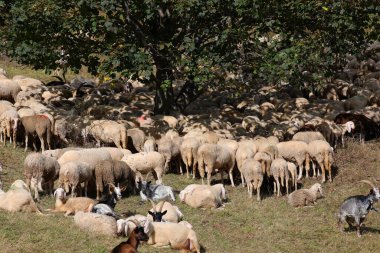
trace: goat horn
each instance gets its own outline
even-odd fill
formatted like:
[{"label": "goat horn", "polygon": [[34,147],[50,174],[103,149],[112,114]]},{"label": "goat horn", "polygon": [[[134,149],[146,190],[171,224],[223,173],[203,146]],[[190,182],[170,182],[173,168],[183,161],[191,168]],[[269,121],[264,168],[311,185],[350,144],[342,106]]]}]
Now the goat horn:
[{"label": "goat horn", "polygon": [[139,222],[135,219],[131,220],[133,219],[129,220],[126,220],[133,223],[138,227],[140,226]]},{"label": "goat horn", "polygon": [[362,180],[358,182],[362,182],[368,184],[373,188],[377,188],[375,186],[371,181],[367,180]]},{"label": "goat horn", "polygon": [[163,201],[160,203],[162,203],[159,209],[159,212],[162,212],[162,207],[163,209],[164,203],[167,201]]},{"label": "goat horn", "polygon": [[156,206],[153,200],[149,198],[149,200],[151,203],[153,207],[154,212],[158,212],[156,210]]}]

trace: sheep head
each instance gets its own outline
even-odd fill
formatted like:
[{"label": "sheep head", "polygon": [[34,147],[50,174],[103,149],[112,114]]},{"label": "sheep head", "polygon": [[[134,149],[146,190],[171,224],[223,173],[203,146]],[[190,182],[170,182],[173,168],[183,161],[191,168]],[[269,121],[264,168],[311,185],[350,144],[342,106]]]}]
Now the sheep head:
[{"label": "sheep head", "polygon": [[345,123],[345,127],[346,127],[348,133],[352,133],[350,132],[355,129],[355,125],[353,121],[349,121]]},{"label": "sheep head", "polygon": [[57,188],[54,193],[54,196],[59,199],[62,200],[65,198],[66,198],[66,193],[64,189],[62,188]]},{"label": "sheep head", "polygon": [[310,189],[317,194],[318,193],[323,197],[324,195],[323,194],[322,187],[320,183],[315,183]]}]

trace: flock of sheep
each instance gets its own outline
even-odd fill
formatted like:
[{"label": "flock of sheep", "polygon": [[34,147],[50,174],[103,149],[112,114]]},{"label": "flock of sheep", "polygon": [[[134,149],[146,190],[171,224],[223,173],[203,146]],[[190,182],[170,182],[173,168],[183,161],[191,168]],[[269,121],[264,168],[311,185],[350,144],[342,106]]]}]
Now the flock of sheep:
[{"label": "flock of sheep", "polygon": [[[265,190],[278,196],[286,192],[290,206],[299,207],[315,204],[317,199],[323,196],[322,185],[327,179],[331,182],[334,149],[344,145],[345,134],[358,133],[361,142],[379,135],[379,117],[375,107],[368,108],[369,102],[377,103],[373,96],[380,88],[380,84],[370,72],[379,67],[371,62],[356,65],[357,59],[353,57],[347,65],[364,69],[367,73],[361,88],[342,81],[329,85],[324,95],[328,100],[313,102],[303,98],[281,100],[277,97],[271,97],[272,88],[264,88],[251,100],[240,102],[234,107],[224,104],[219,111],[211,111],[205,115],[150,116],[138,109],[147,105],[141,101],[149,101],[148,91],[136,86],[133,94],[126,96],[106,89],[102,90],[91,87],[85,90],[81,84],[74,91],[67,85],[56,87],[48,87],[38,80],[21,76],[8,79],[5,72],[0,69],[0,114],[1,139],[4,144],[9,140],[15,148],[21,134],[27,151],[30,135],[38,136],[40,142],[32,141],[35,151],[40,146],[42,153],[29,153],[24,162],[25,182],[18,180],[13,183],[7,192],[0,190],[0,208],[10,211],[30,211],[42,214],[49,212],[62,212],[66,215],[74,215],[74,223],[82,229],[111,236],[122,235],[130,238],[126,243],[117,247],[119,251],[124,247],[137,249],[139,240],[158,246],[170,245],[173,249],[200,252],[200,245],[191,224],[183,220],[183,216],[178,207],[171,204],[175,197],[171,187],[165,185],[165,174],[171,171],[194,178],[200,177],[203,184],[191,184],[181,190],[179,197],[182,202],[194,208],[222,208],[227,197],[224,182],[224,172],[228,175],[231,185],[235,186],[238,180],[243,187],[247,186],[248,195],[251,199],[255,189],[257,201],[261,201]],[[152,208],[147,215],[136,215],[126,218],[114,211],[122,189],[134,195],[138,190],[142,200],[151,200]],[[55,196],[55,209],[42,211],[36,204],[41,192]],[[316,183],[308,189],[298,189],[297,181],[305,177],[320,177],[320,183]],[[343,204],[340,214],[340,227],[346,219],[350,214],[345,206],[352,208],[353,203]],[[375,209],[371,204],[379,199],[378,187],[372,186],[377,195],[368,195],[363,201],[371,200],[367,211]],[[215,184],[212,177],[219,172],[221,184]],[[97,148],[83,148],[91,145],[93,139],[96,143]],[[149,176],[155,177],[154,186],[147,180]],[[59,149],[52,149],[54,145],[65,146]],[[214,99],[222,104],[223,98],[219,97]],[[113,97],[105,105],[105,97]],[[95,192],[96,200],[88,197]],[[370,98],[367,89],[374,90]],[[110,111],[111,107],[119,108],[119,111]],[[323,110],[312,106],[323,105]],[[201,106],[208,110],[214,106]],[[320,115],[322,111],[326,113],[324,118]],[[190,106],[189,111],[197,109]],[[351,98],[349,92],[355,92]],[[125,107],[128,102],[131,109]],[[358,229],[360,235],[361,220]]]}]

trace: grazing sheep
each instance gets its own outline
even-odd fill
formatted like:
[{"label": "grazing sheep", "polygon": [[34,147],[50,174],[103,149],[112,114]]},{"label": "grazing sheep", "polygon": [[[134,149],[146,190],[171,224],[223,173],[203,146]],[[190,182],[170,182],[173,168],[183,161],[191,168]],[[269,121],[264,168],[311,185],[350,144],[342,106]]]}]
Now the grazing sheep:
[{"label": "grazing sheep", "polygon": [[[30,188],[32,176],[36,178],[36,185],[38,186],[43,179],[48,185],[49,187],[49,194],[52,194],[54,183],[54,181],[58,178],[59,174],[60,166],[56,159],[51,157],[46,156],[39,153],[31,153],[25,158],[24,165],[24,173],[26,180],[26,185]],[[38,187],[35,187],[35,199],[39,199]]]},{"label": "grazing sheep", "polygon": [[165,167],[165,172],[167,172],[172,160],[176,165],[176,166],[181,174],[182,175],[183,174],[181,160],[180,146],[175,143],[174,141],[169,138],[163,138],[158,141],[158,152],[162,154],[165,158],[165,164],[164,169]]},{"label": "grazing sheep", "polygon": [[78,226],[78,227],[91,233],[100,234],[108,236],[116,237],[117,235],[116,230],[117,232],[116,220],[112,217],[105,215],[95,213],[79,211],[75,213],[74,220],[74,224]]},{"label": "grazing sheep", "polygon": [[0,99],[3,100],[8,100],[12,102],[15,102],[17,97],[17,95],[21,90],[21,89],[20,85],[16,82],[12,80],[8,79],[0,79]]},{"label": "grazing sheep", "polygon": [[62,188],[57,188],[53,195],[56,197],[55,206],[55,208],[50,211],[55,212],[61,212],[65,213],[65,217],[66,216],[74,214],[79,211],[86,212],[90,212],[93,208],[93,206],[97,203],[95,200],[85,197],[66,198],[66,191]]},{"label": "grazing sheep", "polygon": [[[328,142],[321,140],[315,140],[317,141],[313,141],[308,144],[308,152],[311,159],[313,161],[316,161],[320,167],[322,172],[322,183],[326,182],[325,171],[327,170],[329,174],[329,180],[331,183],[332,179],[331,171],[331,167],[333,160],[333,149]],[[315,177],[316,175],[315,164],[313,163],[313,173]]]},{"label": "grazing sheep", "polygon": [[308,144],[309,143],[312,141],[317,140],[322,140],[326,141],[326,140],[323,135],[319,132],[307,131],[303,131],[305,132],[299,132],[295,134],[292,138],[293,141],[302,141]]},{"label": "grazing sheep", "polygon": [[42,214],[33,199],[30,192],[28,190],[22,189],[11,189],[6,192],[3,192],[0,188],[0,209],[3,209],[9,212],[35,212],[39,214]]},{"label": "grazing sheep", "polygon": [[291,174],[293,185],[294,183],[294,189],[297,190],[297,169],[295,164],[291,162],[287,162],[288,168],[287,166],[289,173]]},{"label": "grazing sheep", "polygon": [[308,177],[309,172],[310,168],[309,161],[310,160],[308,152],[308,146],[309,145],[304,142],[296,141],[289,141],[285,142],[281,142],[277,144],[277,147],[279,152],[279,156],[282,157],[288,161],[293,162],[295,162],[299,168],[298,180],[302,179],[304,164],[305,161],[306,173],[306,177]]},{"label": "grazing sheep", "polygon": [[248,159],[243,162],[243,163],[241,171],[247,183],[248,193],[250,198],[252,198],[252,194],[254,189],[258,190],[257,191],[257,201],[261,201],[260,190],[263,180],[263,172],[261,164],[256,160],[252,159]]},{"label": "grazing sheep", "polygon": [[72,150],[80,150],[83,148],[75,147],[69,147],[61,149],[46,150],[41,153],[47,156],[52,157],[58,160],[65,152]]},{"label": "grazing sheep", "polygon": [[180,151],[182,158],[183,163],[184,163],[186,168],[187,178],[189,178],[189,167],[192,166],[192,169],[193,179],[195,179],[196,170],[197,162],[197,153],[199,148],[201,144],[195,137],[184,138],[180,147]]},{"label": "grazing sheep", "polygon": [[58,159],[58,163],[61,165],[68,162],[74,161],[78,161],[85,162],[94,167],[96,166],[96,164],[102,161],[107,160],[112,160],[112,158],[108,151],[100,148],[91,148],[89,149],[71,150],[67,151]]},{"label": "grazing sheep", "polygon": [[156,206],[153,201],[151,201],[152,205],[152,209],[149,210],[147,216],[148,220],[153,221],[171,222],[178,223],[182,220],[183,216],[182,212],[179,209],[179,208],[166,201],[160,201]]},{"label": "grazing sheep", "polygon": [[317,183],[313,184],[309,189],[299,189],[291,193],[288,197],[288,202],[291,206],[295,207],[299,207],[306,206],[311,204],[315,204],[318,197],[323,196],[321,184]]},{"label": "grazing sheep", "polygon": [[83,181],[84,185],[84,194],[87,198],[87,188],[89,181],[94,178],[94,167],[93,167],[87,163],[83,162],[79,162],[73,161],[74,162],[69,162],[62,165],[59,172],[59,186],[64,188],[66,192],[69,192],[71,187],[71,197],[76,197],[76,192],[78,184],[79,186]]},{"label": "grazing sheep", "polygon": [[239,146],[237,150],[236,151],[236,161],[237,167],[240,172],[242,183],[242,187],[244,187],[244,179],[242,171],[242,167],[245,160],[246,161],[248,159],[253,158],[257,152],[257,148],[253,141],[251,140],[244,140],[240,142],[239,141]]},{"label": "grazing sheep", "polygon": [[92,135],[97,142],[97,146],[100,147],[100,142],[111,143],[113,142],[117,148],[121,148],[126,149],[127,147],[127,130],[125,126],[115,121],[109,120],[94,120],[86,129],[88,134]]},{"label": "grazing sheep", "polygon": [[[28,138],[29,134],[30,134],[34,135],[36,132],[41,142],[41,148],[43,152],[45,149],[45,137],[48,147],[49,151],[51,148],[52,123],[48,117],[44,115],[35,115],[33,116],[26,116],[21,118],[21,123],[23,126],[25,130],[25,152],[27,151],[28,143]],[[37,150],[35,143],[33,142],[34,149]]]},{"label": "grazing sheep", "polygon": [[16,148],[16,140],[18,124],[20,118],[18,114],[16,109],[11,109],[4,112],[0,115],[0,124],[2,128],[2,132],[4,137],[4,146],[6,142],[6,137],[10,138],[10,143],[12,143],[12,139],[14,148]]},{"label": "grazing sheep", "polygon": [[212,186],[192,184],[187,186],[184,190],[181,191],[179,195],[181,202],[183,202],[194,208],[217,208],[223,206],[222,200],[226,200],[226,192],[223,184],[217,184]]},{"label": "grazing sheep", "polygon": [[123,149],[114,147],[102,147],[99,149],[105,150],[111,155],[112,159],[112,160],[116,160],[120,161],[125,155],[133,154],[132,153],[131,151],[127,149]]},{"label": "grazing sheep", "polygon": [[105,185],[112,184],[117,185],[115,184],[127,182],[130,186],[135,186],[135,173],[128,165],[128,164],[122,161],[110,160],[106,160],[98,163],[95,167],[96,188],[97,190],[97,198],[99,201],[100,193],[103,193],[103,188]]},{"label": "grazing sheep", "polygon": [[162,182],[162,177],[164,173],[165,159],[163,155],[155,151],[154,152],[144,153],[139,153],[133,154],[123,157],[122,161],[126,162],[130,167],[130,168],[136,172],[136,177],[137,175],[141,177],[142,174],[147,174],[151,171],[156,178],[156,184],[161,184]]},{"label": "grazing sheep", "polygon": [[[278,192],[277,193],[278,198],[281,194],[281,186],[284,186],[284,181],[285,179],[286,192],[289,193],[288,187],[289,175],[287,161],[282,158],[278,158],[274,160],[273,159],[270,170],[271,174],[274,178],[274,193]],[[281,179],[281,181],[278,180]]]},{"label": "grazing sheep", "polygon": [[272,160],[270,155],[268,153],[264,152],[258,152],[254,155],[253,159],[261,163],[262,171],[262,173],[267,175],[268,177],[270,174],[270,168]]},{"label": "grazing sheep", "polygon": [[208,132],[203,133],[202,138],[203,141],[202,144],[206,143],[213,144],[217,144],[218,140],[219,142],[219,137],[215,132],[211,131],[206,131]]},{"label": "grazing sheep", "polygon": [[224,170],[228,171],[231,183],[234,188],[234,183],[232,173],[235,163],[235,157],[231,153],[229,149],[217,144],[204,144],[199,147],[197,155],[198,159],[198,167],[199,173],[202,179],[202,183],[203,185],[203,180],[205,173],[205,165],[207,170],[207,177],[208,185],[212,184],[211,183],[211,175],[214,170],[219,170],[221,177],[221,181],[223,184],[223,172]]},{"label": "grazing sheep", "polygon": [[132,153],[140,152],[143,151],[143,148],[145,140],[145,134],[141,129],[137,128],[127,129],[128,143],[128,149],[132,151]]}]

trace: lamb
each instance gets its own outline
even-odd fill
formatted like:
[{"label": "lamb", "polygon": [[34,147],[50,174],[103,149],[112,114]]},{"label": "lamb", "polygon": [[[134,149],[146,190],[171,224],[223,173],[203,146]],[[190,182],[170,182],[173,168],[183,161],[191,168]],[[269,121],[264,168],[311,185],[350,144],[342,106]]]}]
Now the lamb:
[{"label": "lamb", "polygon": [[148,212],[147,218],[151,221],[164,222],[171,222],[178,223],[182,220],[183,216],[182,212],[179,209],[179,208],[166,201],[160,201],[156,206],[152,200],[151,202],[153,207]]},{"label": "lamb", "polygon": [[[321,140],[316,140],[311,142],[308,145],[308,152],[310,157],[312,161],[316,161],[320,167],[322,172],[322,182],[323,184],[326,180],[325,171],[327,170],[329,174],[329,179],[330,183],[332,180],[331,171],[331,167],[333,160],[333,149],[328,142]],[[315,166],[313,162],[313,171],[315,177],[316,175]]]},{"label": "lamb", "polygon": [[16,82],[12,80],[8,79],[0,79],[0,99],[3,100],[8,100],[15,103],[17,95],[21,90],[21,89],[20,85]]},{"label": "lamb", "polygon": [[219,184],[211,186],[191,184],[181,191],[179,195],[181,202],[183,202],[194,208],[217,208],[223,206],[222,200],[226,199],[226,192],[223,185]]},{"label": "lamb", "polygon": [[126,149],[127,147],[127,130],[124,125],[114,121],[110,120],[94,120],[90,126],[86,127],[87,132],[93,136],[97,142],[97,146],[99,147],[101,142],[109,143],[113,142],[117,148],[121,148]]},{"label": "lamb", "polygon": [[248,159],[243,162],[243,163],[241,171],[247,183],[248,193],[250,198],[252,198],[252,193],[254,188],[255,189],[257,190],[257,201],[261,201],[260,190],[263,180],[263,171],[261,165],[257,160],[252,159]]},{"label": "lamb", "polygon": [[142,201],[145,201],[149,199],[155,201],[163,201],[161,200],[175,201],[175,196],[172,187],[168,186],[160,185],[151,185],[150,182],[143,181],[139,181],[138,183],[138,187],[140,190],[140,196]]},{"label": "lamb", "polygon": [[[47,142],[48,147],[49,151],[51,148],[51,144],[52,124],[50,120],[47,116],[43,115],[33,115],[35,116],[30,116],[22,117],[21,119],[21,123],[23,126],[25,130],[25,152],[27,151],[28,143],[28,138],[29,134],[33,134],[37,133],[41,143],[41,148],[43,152],[45,149],[45,137]],[[34,141],[33,143],[34,149],[37,150]]]},{"label": "lamb", "polygon": [[112,217],[105,215],[95,213],[79,211],[75,213],[74,220],[75,225],[76,225],[82,229],[92,233],[100,234],[112,237],[117,237],[117,232],[116,234],[117,229],[116,220]]},{"label": "lamb", "polygon": [[180,151],[183,163],[185,164],[187,178],[189,178],[189,167],[192,166],[192,169],[193,179],[195,179],[196,170],[197,162],[198,164],[197,157],[197,153],[199,148],[201,144],[198,140],[199,139],[192,137],[188,137],[190,138],[184,138],[182,143],[180,147]]},{"label": "lamb", "polygon": [[[31,153],[25,158],[24,165],[24,173],[26,180],[26,184],[30,189],[30,185],[32,177],[36,177],[36,185],[38,186],[42,179],[49,185],[49,194],[52,194],[53,187],[54,185],[54,181],[58,178],[59,174],[60,166],[56,159],[51,157],[48,157],[39,153]],[[38,187],[35,187],[35,199],[39,199]]]},{"label": "lamb", "polygon": [[94,167],[101,161],[108,160],[112,160],[112,158],[108,151],[102,149],[94,148],[89,148],[91,149],[71,150],[67,151],[58,159],[58,163],[61,165],[68,162],[74,161],[78,161],[85,162]]},{"label": "lamb", "polygon": [[326,140],[323,135],[319,132],[307,131],[303,132],[299,132],[295,134],[292,138],[293,141],[302,141],[308,144],[309,143],[312,141],[317,140],[321,140],[326,141]]},{"label": "lamb", "polygon": [[83,181],[84,185],[84,194],[87,198],[87,189],[89,181],[94,178],[94,167],[93,167],[87,163],[83,162],[79,162],[73,161],[75,162],[69,162],[62,165],[59,172],[59,186],[64,188],[66,192],[69,192],[71,187],[71,197],[76,197],[76,192],[78,184],[79,186]]},{"label": "lamb", "polygon": [[[42,213],[34,201],[29,190],[25,189],[23,188],[25,187],[17,187],[13,184],[12,183],[13,186],[7,192],[3,192],[0,188],[0,208],[5,210],[9,212],[35,212],[38,214],[42,214]],[[20,180],[21,181],[24,186],[26,184],[25,183]]]},{"label": "lamb", "polygon": [[115,184],[127,182],[129,184],[134,186],[136,185],[135,180],[135,173],[126,163],[122,161],[110,160],[106,160],[98,163],[95,167],[96,188],[97,190],[97,198],[99,201],[100,193],[103,193],[103,189],[104,185],[111,184]]},{"label": "lamb", "polygon": [[204,183],[203,180],[205,173],[205,165],[207,170],[207,177],[208,185],[212,184],[211,183],[211,175],[214,170],[219,170],[221,177],[221,181],[223,184],[223,171],[226,170],[228,171],[231,183],[234,188],[234,183],[232,173],[235,163],[235,157],[231,153],[229,149],[217,144],[204,144],[199,147],[197,155],[198,159],[198,167],[199,173],[202,179],[202,184]]},{"label": "lamb", "polygon": [[91,198],[83,197],[68,198],[67,199],[65,190],[62,188],[57,188],[54,193],[54,195],[56,198],[55,204],[55,208],[50,211],[55,212],[61,212],[65,213],[65,216],[71,215],[76,213],[80,211],[85,212],[90,212],[94,208],[93,207],[97,202]]},{"label": "lamb", "polygon": [[153,174],[157,177],[156,182],[156,184],[161,184],[162,182],[162,177],[164,173],[165,159],[163,155],[155,151],[154,152],[144,153],[138,153],[129,155],[122,158],[122,161],[126,162],[130,167],[132,170],[136,172],[136,175],[141,177],[141,174],[147,174],[150,172],[154,172]]},{"label": "lamb", "polygon": [[304,142],[296,141],[289,141],[285,142],[281,142],[277,144],[277,147],[279,152],[279,156],[282,157],[288,161],[292,162],[296,162],[296,163],[299,168],[298,180],[302,179],[304,165],[303,164],[305,161],[306,173],[306,177],[308,177],[308,175],[310,168],[309,162],[310,158],[309,155],[307,151],[308,150],[308,146],[309,145]]},{"label": "lamb", "polygon": [[10,143],[12,143],[12,139],[14,148],[16,148],[16,140],[18,124],[20,118],[18,114],[16,109],[11,109],[4,112],[0,115],[0,123],[2,127],[4,138],[4,146],[6,142],[5,140],[7,136],[8,137],[10,138]]},{"label": "lamb", "polygon": [[317,183],[313,184],[309,189],[299,189],[291,193],[288,197],[288,202],[291,206],[295,207],[299,207],[306,206],[311,204],[315,204],[317,199],[321,196],[323,196],[323,194],[321,184]]},{"label": "lamb", "polygon": [[[284,181],[285,179],[286,192],[289,193],[288,187],[289,175],[287,162],[282,158],[278,158],[274,160],[273,159],[270,170],[271,174],[274,178],[274,193],[278,192],[277,193],[278,198],[281,194],[281,186],[284,186]],[[281,179],[281,185],[279,180],[279,179]]]}]

